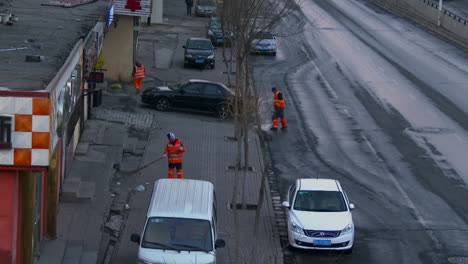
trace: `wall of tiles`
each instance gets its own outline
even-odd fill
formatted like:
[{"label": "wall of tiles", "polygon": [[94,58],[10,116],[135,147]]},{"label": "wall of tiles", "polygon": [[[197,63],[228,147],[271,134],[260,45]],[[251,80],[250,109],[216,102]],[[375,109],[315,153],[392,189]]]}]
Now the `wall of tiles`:
[{"label": "wall of tiles", "polygon": [[49,98],[13,97],[0,97],[0,115],[9,115],[13,117],[12,124],[12,149],[0,149],[0,165],[29,166],[49,166],[50,134],[50,102]]}]

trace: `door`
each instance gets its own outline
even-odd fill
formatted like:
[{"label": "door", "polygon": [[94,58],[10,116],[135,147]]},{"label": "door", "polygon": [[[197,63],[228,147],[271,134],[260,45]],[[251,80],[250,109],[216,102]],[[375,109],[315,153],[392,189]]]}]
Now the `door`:
[{"label": "door", "polygon": [[217,106],[222,103],[225,102],[225,95],[219,86],[215,84],[204,84],[202,88],[202,95],[203,107],[206,109],[212,110],[216,110]]},{"label": "door", "polygon": [[199,83],[188,83],[188,84],[180,89],[177,94],[172,101],[172,102],[175,107],[190,108],[200,108],[201,106],[201,86],[203,86]]},{"label": "door", "polygon": [[43,194],[42,189],[43,183],[42,182],[43,173],[41,172],[36,172],[32,174],[36,177],[36,191],[34,207],[35,207],[34,218],[34,253],[37,254],[39,253],[39,244],[41,240],[41,234],[42,228],[41,230],[42,225],[41,224],[42,204],[42,200]]}]

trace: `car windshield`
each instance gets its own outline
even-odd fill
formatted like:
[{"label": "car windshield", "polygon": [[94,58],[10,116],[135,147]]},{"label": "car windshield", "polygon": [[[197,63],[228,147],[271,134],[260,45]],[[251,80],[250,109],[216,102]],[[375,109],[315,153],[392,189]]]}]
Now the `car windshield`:
[{"label": "car windshield", "polygon": [[255,33],[255,39],[273,39],[273,35],[269,32],[259,32]]},{"label": "car windshield", "polygon": [[141,246],[145,248],[174,250],[191,251],[212,251],[213,247],[211,230],[209,221],[196,219],[174,218],[152,217],[148,219]]},{"label": "car windshield", "polygon": [[347,209],[343,196],[341,192],[335,191],[298,191],[295,200],[293,209],[300,211],[328,212],[338,212],[347,211]]},{"label": "car windshield", "polygon": [[214,20],[212,21],[211,22],[211,28],[217,29],[221,29],[221,24],[219,20]]},{"label": "car windshield", "polygon": [[214,1],[210,0],[199,0],[198,5],[201,6],[214,6],[216,5]]},{"label": "car windshield", "polygon": [[187,46],[188,49],[206,50],[212,50],[213,48],[210,41],[208,40],[190,40]]},{"label": "car windshield", "polygon": [[189,81],[185,81],[185,82],[178,83],[176,84],[168,85],[168,88],[172,90],[177,90],[181,89],[181,88],[186,86],[190,83]]}]

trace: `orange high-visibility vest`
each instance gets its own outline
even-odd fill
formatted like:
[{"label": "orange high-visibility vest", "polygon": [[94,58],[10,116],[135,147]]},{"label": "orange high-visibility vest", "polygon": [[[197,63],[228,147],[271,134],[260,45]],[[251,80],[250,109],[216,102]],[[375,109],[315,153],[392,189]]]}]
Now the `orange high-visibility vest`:
[{"label": "orange high-visibility vest", "polygon": [[278,96],[280,93],[280,91],[276,91],[274,97],[274,107],[277,108],[284,108],[286,105],[284,100],[284,96],[283,99],[279,99]]},{"label": "orange high-visibility vest", "polygon": [[[164,152],[164,153],[168,155],[168,162],[171,163],[182,163],[183,161],[183,152],[187,151],[186,150],[185,145],[184,147],[180,139],[177,139],[175,143],[173,144],[170,142],[168,142],[167,146]],[[182,151],[178,148],[182,147],[183,149]]]},{"label": "orange high-visibility vest", "polygon": [[145,70],[144,66],[138,67],[139,66],[135,66],[135,70],[132,74],[134,78],[144,78],[145,76],[145,74],[146,70]]}]

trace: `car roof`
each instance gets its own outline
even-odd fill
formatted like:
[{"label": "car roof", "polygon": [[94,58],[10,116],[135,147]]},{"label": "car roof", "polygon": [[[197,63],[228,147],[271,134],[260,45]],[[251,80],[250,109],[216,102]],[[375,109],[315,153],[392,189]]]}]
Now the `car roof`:
[{"label": "car roof", "polygon": [[341,187],[338,181],[333,179],[321,179],[323,178],[315,179],[309,178],[307,179],[299,179],[298,182],[298,190],[302,190],[321,191],[341,191]]},{"label": "car roof", "polygon": [[213,212],[214,192],[213,184],[207,181],[186,179],[161,179],[155,182],[151,201],[147,213],[147,217],[166,217],[185,218],[211,220]]},{"label": "car roof", "polygon": [[207,38],[195,37],[191,37],[187,40],[197,40],[210,41],[211,43],[211,40]]},{"label": "car roof", "polygon": [[227,88],[227,86],[222,83],[213,81],[198,79],[189,79],[188,81],[193,83],[194,82],[200,82],[214,84],[220,85]]}]

